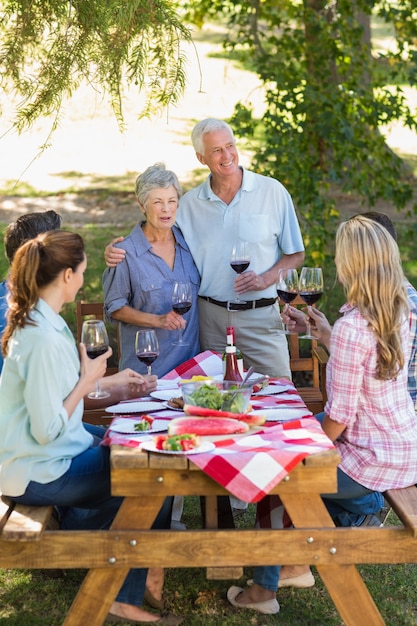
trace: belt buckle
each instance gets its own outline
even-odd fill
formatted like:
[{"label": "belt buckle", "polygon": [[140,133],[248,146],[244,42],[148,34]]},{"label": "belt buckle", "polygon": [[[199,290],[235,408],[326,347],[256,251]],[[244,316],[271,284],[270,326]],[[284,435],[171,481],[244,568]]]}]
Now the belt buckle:
[{"label": "belt buckle", "polygon": [[243,303],[244,302],[240,303],[229,301],[227,301],[227,305],[226,307],[227,311],[231,311],[234,312],[242,310],[240,307],[245,304]]}]

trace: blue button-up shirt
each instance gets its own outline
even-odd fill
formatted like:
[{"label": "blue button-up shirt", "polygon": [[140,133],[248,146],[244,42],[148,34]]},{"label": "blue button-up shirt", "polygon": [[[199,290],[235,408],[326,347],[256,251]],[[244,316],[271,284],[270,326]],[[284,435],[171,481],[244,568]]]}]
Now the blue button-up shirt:
[{"label": "blue button-up shirt", "polygon": [[[178,337],[176,332],[159,328],[155,329],[159,344],[160,354],[152,365],[152,372],[161,377],[199,352],[199,338],[197,296],[200,282],[199,274],[187,245],[179,229],[174,226],[173,231],[176,242],[176,251],[174,265],[172,270],[161,257],[153,253],[151,244],[143,233],[142,227],[139,223],[124,241],[116,245],[126,250],[125,259],[114,268],[107,268],[103,275],[104,302],[106,315],[111,319],[112,313],[127,305],[140,311],[160,315],[165,314],[172,310],[172,295],[174,281],[190,282],[192,286],[192,305],[190,311],[183,316],[187,323],[182,337],[188,346],[171,345]],[[129,367],[142,374],[146,373],[146,366],[139,362],[135,354],[135,333],[142,327],[120,322],[120,338],[121,356],[118,369]]]}]

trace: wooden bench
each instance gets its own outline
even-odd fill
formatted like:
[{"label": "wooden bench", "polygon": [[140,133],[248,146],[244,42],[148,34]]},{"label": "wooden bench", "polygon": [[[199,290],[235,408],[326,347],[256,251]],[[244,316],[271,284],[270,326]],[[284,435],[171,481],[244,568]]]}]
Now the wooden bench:
[{"label": "wooden bench", "polygon": [[389,490],[384,493],[385,499],[394,511],[405,528],[412,534],[414,538],[417,538],[417,486],[411,486],[406,488]]},{"label": "wooden bench", "polygon": [[[32,506],[17,504],[13,504],[9,499],[2,496],[0,499],[0,533],[2,541],[19,541],[23,542],[32,541],[40,541],[44,533],[48,526],[52,526],[52,515],[54,510],[52,506]],[[55,528],[59,527],[56,521]]]},{"label": "wooden bench", "polygon": [[[122,567],[155,565],[152,561],[142,564],[142,555],[132,549],[132,530],[127,531],[117,527],[108,531],[56,531],[51,524],[53,517],[53,506],[28,506],[11,503],[6,497],[0,497],[0,567],[14,569],[42,569],[97,568],[96,572],[103,572],[113,567],[112,576]],[[290,564],[305,562],[315,565],[327,584],[325,573],[322,566],[331,563],[345,564],[348,569],[350,563],[417,563],[417,488],[413,486],[404,489],[390,490],[384,493],[386,499],[402,523],[400,527],[328,528],[319,527],[303,530],[293,529],[294,536],[299,535],[300,548],[290,555],[285,548],[286,543],[276,538],[276,550]],[[189,567],[189,556],[186,550],[183,558],[178,554],[166,567]],[[135,542],[147,544],[149,531],[134,530]],[[65,619],[65,626],[80,624],[76,611]],[[206,556],[204,550],[196,566],[203,566],[208,558],[211,566],[218,562]],[[310,545],[314,535],[313,552],[317,560],[313,562],[311,554],[306,553],[306,545]],[[203,542],[210,531],[191,531],[200,535]],[[242,565],[250,564],[250,556],[244,551]],[[168,531],[158,531],[158,542],[163,540]],[[244,530],[254,541],[253,530]],[[190,532],[186,532],[183,538],[185,542],[189,540]],[[348,626],[356,626],[354,621],[347,619]],[[383,625],[384,621],[377,619],[374,624]],[[97,619],[94,624],[102,624],[102,619]]]}]

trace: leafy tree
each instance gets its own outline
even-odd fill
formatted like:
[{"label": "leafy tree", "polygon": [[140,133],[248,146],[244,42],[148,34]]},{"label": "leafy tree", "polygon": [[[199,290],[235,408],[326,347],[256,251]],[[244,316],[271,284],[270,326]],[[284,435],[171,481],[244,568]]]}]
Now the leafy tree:
[{"label": "leafy tree", "polygon": [[[415,0],[400,0],[396,2],[364,0],[273,0],[253,0],[238,3],[233,0],[190,0],[187,5],[189,19],[200,25],[206,17],[220,15],[227,20],[230,27],[225,47],[254,69],[263,81],[266,91],[266,109],[261,121],[254,119],[251,109],[237,102],[232,122],[236,133],[253,139],[255,148],[254,167],[258,172],[278,178],[288,187],[298,208],[309,255],[312,262],[322,262],[326,247],[326,232],[333,231],[332,222],[338,215],[332,191],[336,188],[360,196],[364,205],[371,206],[379,199],[389,200],[400,210],[412,197],[412,187],[401,159],[390,150],[379,130],[380,126],[397,120],[416,131],[417,119],[407,106],[402,84],[417,86],[417,12]],[[396,48],[376,57],[370,50],[369,23],[371,13],[395,27]]]},{"label": "leafy tree", "polygon": [[0,0],[0,85],[4,91],[18,95],[22,100],[17,112],[15,126],[20,131],[30,126],[35,119],[41,116],[53,116],[52,130],[56,127],[63,98],[70,95],[83,83],[90,83],[92,87],[109,94],[112,106],[120,125],[123,126],[123,94],[127,86],[136,86],[145,96],[142,115],[149,115],[158,107],[177,102],[185,85],[184,57],[180,47],[181,40],[190,40],[190,33],[177,13],[175,3],[168,0],[70,0]]}]

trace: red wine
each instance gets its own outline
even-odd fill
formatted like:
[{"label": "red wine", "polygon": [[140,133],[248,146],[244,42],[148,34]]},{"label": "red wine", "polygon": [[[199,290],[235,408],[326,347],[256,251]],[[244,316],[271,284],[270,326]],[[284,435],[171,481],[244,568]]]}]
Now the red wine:
[{"label": "red wine", "polygon": [[175,312],[181,315],[183,315],[189,311],[191,307],[191,302],[186,301],[178,303],[174,303],[172,307]]},{"label": "red wine", "polygon": [[296,297],[297,296],[297,292],[290,292],[277,289],[277,292],[278,296],[281,300],[287,304],[291,303]]},{"label": "red wine", "polygon": [[319,292],[300,292],[300,296],[307,305],[312,305],[318,301],[324,293],[321,291]]},{"label": "red wine", "polygon": [[94,359],[102,355],[108,350],[108,346],[99,346],[97,347],[93,347],[87,348],[86,353],[87,351],[87,355],[90,359]]},{"label": "red wine", "polygon": [[143,363],[147,366],[149,366],[155,361],[158,356],[158,352],[142,352],[140,353],[136,353],[137,358]]},{"label": "red wine", "polygon": [[232,268],[236,273],[240,274],[244,272],[249,266],[250,265],[250,261],[232,261],[230,264]]}]

